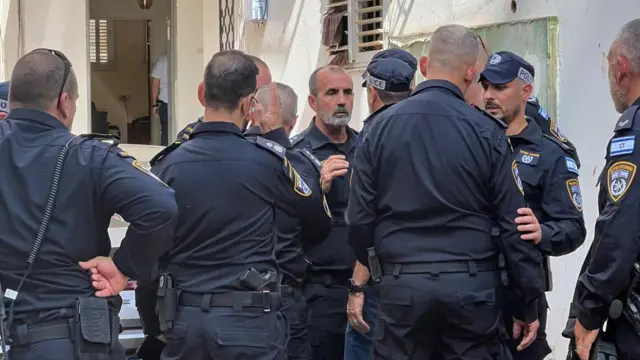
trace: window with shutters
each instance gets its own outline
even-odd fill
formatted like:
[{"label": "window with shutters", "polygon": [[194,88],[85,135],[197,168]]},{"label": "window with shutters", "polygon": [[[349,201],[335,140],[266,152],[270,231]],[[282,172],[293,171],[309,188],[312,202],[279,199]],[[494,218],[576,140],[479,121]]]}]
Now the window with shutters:
[{"label": "window with shutters", "polygon": [[373,55],[384,48],[385,44],[384,19],[388,0],[328,0],[327,6],[323,21],[323,44],[329,52],[331,63],[338,65],[356,65],[368,63]]},{"label": "window with shutters", "polygon": [[89,19],[89,52],[90,62],[92,70],[114,70],[115,58],[113,52],[114,47],[113,30],[113,24],[112,20],[100,19]]}]

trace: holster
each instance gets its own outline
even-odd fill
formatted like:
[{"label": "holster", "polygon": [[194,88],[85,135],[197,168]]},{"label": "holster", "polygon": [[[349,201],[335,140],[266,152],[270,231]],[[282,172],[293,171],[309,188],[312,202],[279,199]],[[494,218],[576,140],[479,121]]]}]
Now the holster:
[{"label": "holster", "polygon": [[623,309],[623,313],[629,323],[630,323],[636,334],[640,336],[640,264],[635,263],[631,281],[627,292],[626,303]]},{"label": "holster", "polygon": [[371,278],[373,282],[378,283],[380,282],[383,274],[381,267],[381,264],[374,247],[369,247],[371,248],[367,248],[368,255],[368,259],[370,270]]},{"label": "holster", "polygon": [[[594,343],[590,355],[589,360],[618,360],[618,353],[615,345],[611,342],[603,340],[599,336]],[[572,339],[569,345],[569,350],[567,355],[566,360],[580,360],[576,353],[575,341]]]},{"label": "holster", "polygon": [[169,273],[162,273],[159,278],[157,293],[156,313],[158,317],[160,329],[162,332],[166,332],[172,329],[177,314],[178,292],[175,287],[172,275]]},{"label": "holster", "polygon": [[540,277],[544,286],[544,291],[549,292],[553,290],[553,283],[551,265],[550,258],[547,256],[543,256],[542,259],[540,273]]},{"label": "holster", "polygon": [[106,360],[110,359],[110,353],[113,343],[118,341],[118,337],[120,326],[119,317],[109,309],[108,300],[103,298],[88,297],[86,298],[77,298],[76,302],[75,333],[73,340],[75,344],[76,353],[79,360]]},{"label": "holster", "polygon": [[507,268],[506,258],[504,253],[500,236],[500,229],[494,226],[491,230],[491,235],[493,240],[496,244],[499,250],[498,257],[498,267],[500,271],[501,282],[504,287],[509,287],[509,280]]}]

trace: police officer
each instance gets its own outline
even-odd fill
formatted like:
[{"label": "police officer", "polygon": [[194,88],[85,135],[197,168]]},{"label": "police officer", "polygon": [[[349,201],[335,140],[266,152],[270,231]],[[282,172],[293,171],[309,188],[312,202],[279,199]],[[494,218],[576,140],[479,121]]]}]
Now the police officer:
[{"label": "police officer", "polygon": [[[437,29],[431,38],[428,56],[428,80],[418,85],[412,96],[385,111],[359,146],[353,166],[352,189],[347,215],[349,223],[349,241],[360,263],[369,263],[368,248],[374,247],[377,255],[371,257],[372,270],[378,268],[375,258],[379,259],[383,274],[378,288],[380,296],[379,317],[374,338],[375,359],[423,358],[460,359],[510,358],[503,339],[502,309],[503,305],[501,261],[496,247],[504,247],[508,267],[519,296],[519,324],[526,335],[521,345],[525,346],[534,340],[537,327],[537,299],[541,292],[538,270],[540,266],[539,253],[531,243],[521,240],[515,221],[518,209],[525,206],[517,166],[513,166],[504,123],[467,105],[463,93],[476,76],[474,67],[478,56],[477,37],[467,28],[457,25],[447,25]],[[496,220],[503,233],[497,245],[490,233]]]},{"label": "police officer", "polygon": [[625,304],[624,315],[617,319],[609,320],[604,338],[614,343],[620,360],[640,359],[640,320],[637,315],[637,286],[632,286],[632,281],[637,283],[637,277],[634,273],[634,266],[640,259],[639,225],[640,211],[638,204],[640,189],[635,178],[637,167],[640,163],[640,153],[635,150],[635,140],[640,132],[640,19],[634,19],[624,25],[611,46],[608,55],[610,89],[616,111],[623,114],[615,125],[613,136],[608,145],[606,155],[606,164],[600,176],[599,208],[601,213],[596,222],[594,239],[591,248],[586,270],[579,277],[571,313],[576,317],[574,332],[577,354],[581,360],[589,360],[592,347],[608,314],[609,305],[617,298]]},{"label": "police officer", "polygon": [[[534,241],[544,258],[543,277],[546,292],[552,290],[548,256],[561,256],[572,252],[583,244],[586,234],[582,210],[583,206],[577,165],[571,156],[571,149],[558,138],[544,134],[535,120],[525,117],[525,107],[528,99],[533,91],[533,83],[535,72],[533,66],[520,57],[508,51],[494,53],[480,77],[480,81],[484,90],[485,110],[508,125],[507,134],[514,149],[513,159],[517,164],[524,189],[525,199],[529,208],[517,222],[522,231],[541,231],[541,238]],[[515,341],[511,343],[514,359],[531,360],[542,360],[552,351],[546,339],[547,298],[542,294],[538,303],[538,317],[540,325],[535,343],[519,352]],[[512,330],[512,309],[513,303],[508,301],[506,305],[505,317],[508,332]],[[523,239],[532,240],[532,234],[524,234]]]},{"label": "police officer", "polygon": [[[276,257],[278,265],[282,272],[282,283],[281,292],[283,299],[281,311],[288,320],[289,330],[289,340],[287,344],[287,351],[288,359],[295,360],[312,360],[312,353],[307,329],[308,313],[305,299],[302,293],[302,288],[308,264],[304,256],[305,252],[324,241],[331,230],[331,224],[327,222],[320,222],[312,227],[302,227],[303,222],[297,217],[292,217],[283,212],[278,212],[276,216],[276,224],[278,235],[276,246]],[[263,111],[274,105],[274,97],[269,89],[273,86],[277,86],[277,95],[280,99],[282,126],[263,135],[259,125],[251,126],[245,134],[249,138],[262,136],[279,144],[287,150],[287,158],[296,168],[312,190],[312,196],[319,196],[326,207],[326,202],[320,188],[319,180],[321,163],[308,150],[292,149],[289,136],[297,120],[297,95],[292,88],[284,84],[276,82],[269,86],[264,86],[256,92],[256,111],[261,117]]]},{"label": "police officer", "polygon": [[[114,359],[124,359],[124,350],[118,342],[118,314],[122,299],[113,296],[124,289],[129,277],[145,283],[155,276],[154,263],[170,246],[173,239],[177,209],[172,190],[141,167],[139,162],[117,147],[110,136],[75,136],[70,131],[75,114],[79,94],[75,72],[66,56],[57,50],[37,49],[25,55],[16,63],[11,78],[9,103],[12,110],[0,124],[0,159],[2,170],[0,181],[0,211],[3,215],[0,242],[0,282],[6,291],[4,301],[9,308],[7,323],[11,345],[10,356],[12,360],[50,358],[51,354],[64,359],[92,356]],[[119,213],[130,225],[126,236],[112,258],[108,258],[111,246],[107,229],[113,213]],[[93,286],[87,269],[93,273]]]},{"label": "police officer", "polygon": [[[248,54],[257,66],[258,66],[259,72],[256,78],[257,86],[256,90],[272,82],[272,76],[269,68],[267,64],[262,59]],[[195,122],[190,123],[186,126],[177,134],[176,141],[183,140],[188,140],[190,135],[193,131],[196,126],[203,121],[203,117],[199,117]]]},{"label": "police officer", "polygon": [[[347,313],[349,320],[346,332],[344,360],[372,359],[372,337],[375,331],[375,322],[377,318],[377,289],[369,284],[370,275],[365,265],[356,262],[352,278],[352,285],[347,306]],[[363,84],[367,91],[367,100],[370,112],[369,117],[364,121],[362,129],[358,136],[358,143],[365,137],[371,126],[381,114],[394,104],[408,97],[411,93],[411,86],[415,77],[415,70],[411,66],[399,59],[391,57],[383,58],[370,62],[367,68],[366,75],[366,80]],[[414,60],[413,55],[407,54]]]},{"label": "police officer", "polygon": [[[407,51],[402,49],[393,48],[391,49],[386,49],[378,52],[371,58],[370,64],[378,60],[383,59],[395,59],[400,60],[404,62],[415,72],[418,67],[418,61],[412,54]],[[366,83],[368,75],[368,71],[366,69],[362,74],[363,83],[363,87],[366,87]],[[413,89],[415,81],[415,77],[410,85]]]},{"label": "police officer", "polygon": [[[274,252],[276,231],[273,220],[277,213],[276,208],[292,216],[300,215],[302,228],[307,228],[313,224],[330,223],[330,217],[301,176],[286,158],[284,147],[258,136],[253,142],[242,136],[241,129],[245,127],[254,96],[258,68],[250,57],[239,51],[232,50],[216,53],[207,65],[200,95],[206,104],[204,121],[195,128],[189,141],[175,147],[152,167],[152,171],[175,190],[177,203],[182,210],[178,222],[174,247],[168,252],[164,276],[172,280],[179,294],[177,314],[170,330],[165,333],[167,340],[162,359],[236,359],[240,357],[255,359],[285,359],[286,325],[279,310],[278,275]],[[265,133],[274,129],[281,115],[269,112],[259,125]],[[174,319],[167,305],[172,302],[161,298],[158,304],[167,311],[166,319]]]},{"label": "police officer", "polygon": [[355,260],[347,242],[346,226],[344,216],[350,190],[349,177],[345,176],[356,147],[357,132],[349,126],[353,104],[353,82],[350,75],[341,67],[330,65],[318,69],[311,74],[309,82],[309,104],[316,114],[308,128],[290,140],[296,149],[306,149],[323,162],[321,173],[321,184],[333,216],[332,230],[328,238],[322,245],[311,249],[305,254],[310,262],[304,293],[310,313],[309,324],[309,335],[315,360],[338,359],[344,355],[344,343],[347,318],[345,313],[348,297],[348,287]]},{"label": "police officer", "polygon": [[1,83],[0,84],[0,120],[4,119],[9,111],[8,102],[9,82],[3,82]]}]

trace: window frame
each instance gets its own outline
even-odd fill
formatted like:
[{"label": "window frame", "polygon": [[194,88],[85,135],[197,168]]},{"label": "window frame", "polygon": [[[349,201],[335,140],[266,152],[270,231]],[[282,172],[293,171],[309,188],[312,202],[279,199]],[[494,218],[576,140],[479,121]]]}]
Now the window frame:
[{"label": "window frame", "polygon": [[[88,54],[91,71],[112,71],[116,69],[115,46],[115,36],[114,19],[90,18],[88,21]],[[106,21],[107,41],[107,61],[103,63],[99,62],[101,53],[100,50],[101,46],[100,39],[101,35],[100,28],[100,21]],[[91,22],[94,21],[95,31],[95,42],[94,40],[96,62],[91,60]]]}]

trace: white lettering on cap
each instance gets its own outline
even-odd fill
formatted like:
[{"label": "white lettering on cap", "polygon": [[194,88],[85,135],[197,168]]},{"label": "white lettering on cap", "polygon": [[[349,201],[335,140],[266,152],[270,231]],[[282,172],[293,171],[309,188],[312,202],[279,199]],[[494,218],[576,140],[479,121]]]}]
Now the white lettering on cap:
[{"label": "white lettering on cap", "polygon": [[0,99],[0,111],[3,112],[7,113],[9,110],[9,105],[7,101],[2,99]]},{"label": "white lettering on cap", "polygon": [[381,90],[385,90],[386,88],[386,81],[374,77],[369,74],[368,78],[367,79],[367,83],[376,88]]},{"label": "white lettering on cap", "polygon": [[489,63],[492,64],[496,64],[500,62],[501,60],[501,56],[497,54],[493,54],[491,58]]},{"label": "white lettering on cap", "polygon": [[521,66],[518,72],[518,78],[519,78],[526,82],[526,83],[533,84],[533,77],[531,73],[527,70],[522,67]]}]

